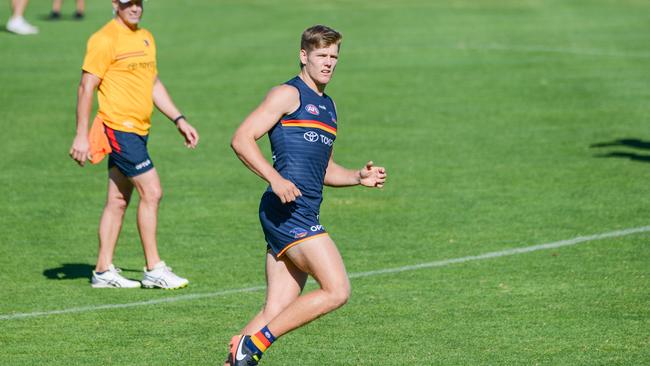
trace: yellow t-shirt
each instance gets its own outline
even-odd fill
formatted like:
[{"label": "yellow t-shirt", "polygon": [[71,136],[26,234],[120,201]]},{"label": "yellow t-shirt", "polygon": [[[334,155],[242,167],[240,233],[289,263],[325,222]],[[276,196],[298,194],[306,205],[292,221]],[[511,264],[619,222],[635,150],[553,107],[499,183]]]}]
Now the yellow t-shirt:
[{"label": "yellow t-shirt", "polygon": [[82,69],[102,79],[98,89],[98,99],[99,105],[98,116],[103,119],[104,123],[111,128],[119,131],[132,132],[143,136],[147,135],[151,124],[150,119],[153,108],[153,85],[157,76],[156,57],[156,48],[153,36],[145,29],[132,30],[113,19],[89,38],[87,45],[87,49]]}]

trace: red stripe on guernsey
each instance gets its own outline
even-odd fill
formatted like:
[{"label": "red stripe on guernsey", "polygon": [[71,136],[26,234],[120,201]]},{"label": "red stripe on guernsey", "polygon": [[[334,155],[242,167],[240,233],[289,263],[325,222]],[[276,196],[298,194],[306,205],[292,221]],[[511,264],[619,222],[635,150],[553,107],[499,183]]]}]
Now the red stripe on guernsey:
[{"label": "red stripe on guernsey", "polygon": [[118,143],[113,130],[107,126],[105,126],[105,130],[112,148],[118,153],[121,153],[121,149]]},{"label": "red stripe on guernsey", "polygon": [[285,120],[281,122],[283,126],[288,127],[309,127],[321,129],[334,135],[336,135],[337,129],[322,122],[314,120]]},{"label": "red stripe on guernsey", "polygon": [[268,348],[271,344],[270,342],[264,335],[260,330],[259,332],[254,335],[254,337],[255,337],[259,340]]},{"label": "red stripe on guernsey", "polygon": [[143,51],[136,51],[134,52],[130,52],[122,54],[115,56],[116,60],[120,60],[131,57],[140,56],[146,56],[146,53]]}]

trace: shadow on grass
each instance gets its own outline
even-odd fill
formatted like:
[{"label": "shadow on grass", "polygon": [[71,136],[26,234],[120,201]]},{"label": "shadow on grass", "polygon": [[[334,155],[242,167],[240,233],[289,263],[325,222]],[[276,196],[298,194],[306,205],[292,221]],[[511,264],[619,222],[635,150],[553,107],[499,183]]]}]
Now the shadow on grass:
[{"label": "shadow on grass", "polygon": [[78,18],[74,16],[74,13],[62,13],[59,18],[53,18],[51,14],[47,13],[48,14],[42,14],[37,18],[42,21],[46,21],[54,23],[61,22],[70,22],[68,21],[76,22],[80,22],[84,19],[82,18]]},{"label": "shadow on grass", "polygon": [[[90,280],[93,271],[95,267],[93,265],[81,263],[65,263],[58,267],[44,270],[43,274],[46,278],[54,280],[69,280],[83,278],[87,278]],[[141,271],[129,269],[122,269],[123,272],[141,272]]]},{"label": "shadow on grass", "polygon": [[[592,144],[590,148],[624,147],[634,148],[641,150],[650,150],[650,142],[634,138],[625,138],[612,141]],[[600,158],[625,158],[634,161],[650,163],[650,155],[646,155],[635,152],[614,151],[602,154],[596,154],[595,157]]]},{"label": "shadow on grass", "polygon": [[60,267],[43,270],[43,274],[47,279],[61,280],[65,280],[83,278],[90,278],[94,269],[93,265],[78,263],[63,263]]}]

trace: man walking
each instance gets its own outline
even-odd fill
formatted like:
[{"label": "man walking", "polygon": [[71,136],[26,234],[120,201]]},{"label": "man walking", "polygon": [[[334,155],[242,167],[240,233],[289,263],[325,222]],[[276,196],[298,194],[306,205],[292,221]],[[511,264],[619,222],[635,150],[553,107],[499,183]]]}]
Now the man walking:
[{"label": "man walking", "polygon": [[[159,177],[147,150],[147,142],[152,110],[154,105],[166,116],[172,120],[185,140],[185,146],[195,148],[199,140],[199,135],[178,110],[158,76],[156,60],[156,44],[150,32],[139,27],[143,12],[143,0],[111,0],[116,17],[89,38],[78,93],[77,116],[77,131],[69,155],[82,166],[89,157],[96,161],[97,156],[90,156],[94,139],[89,140],[88,128],[94,93],[98,89],[99,108],[91,131],[99,131],[100,137],[107,139],[111,150],[108,163],[108,187],[107,198],[99,226],[99,253],[91,283],[94,288],[135,288],[139,287],[173,289],[185,287],[189,281],[176,275],[159,256],[156,237],[157,213],[162,191]],[[113,264],[113,254],[121,228],[124,215],[135,187],[140,197],[137,218],[137,223],[146,261],[142,282],[126,279]]]}]

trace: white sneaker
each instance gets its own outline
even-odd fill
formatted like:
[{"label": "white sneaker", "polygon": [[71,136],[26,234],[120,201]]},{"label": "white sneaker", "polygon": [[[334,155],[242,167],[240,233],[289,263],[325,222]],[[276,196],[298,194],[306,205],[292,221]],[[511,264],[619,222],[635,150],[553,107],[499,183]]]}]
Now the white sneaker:
[{"label": "white sneaker", "polygon": [[128,279],[119,274],[122,271],[118,268],[115,268],[113,264],[111,264],[108,269],[108,270],[100,274],[93,271],[93,274],[91,282],[91,286],[94,288],[140,288],[141,286],[140,282]]},{"label": "white sneaker", "polygon": [[21,16],[11,17],[7,23],[6,26],[7,31],[20,35],[29,35],[38,33],[38,28],[30,24]]},{"label": "white sneaker", "polygon": [[187,279],[180,277],[173,273],[171,268],[166,266],[165,262],[162,261],[156,264],[152,270],[148,271],[146,267],[144,269],[144,277],[142,281],[142,286],[146,288],[152,288],[157,287],[165,289],[179,289],[187,286],[189,282]]}]

